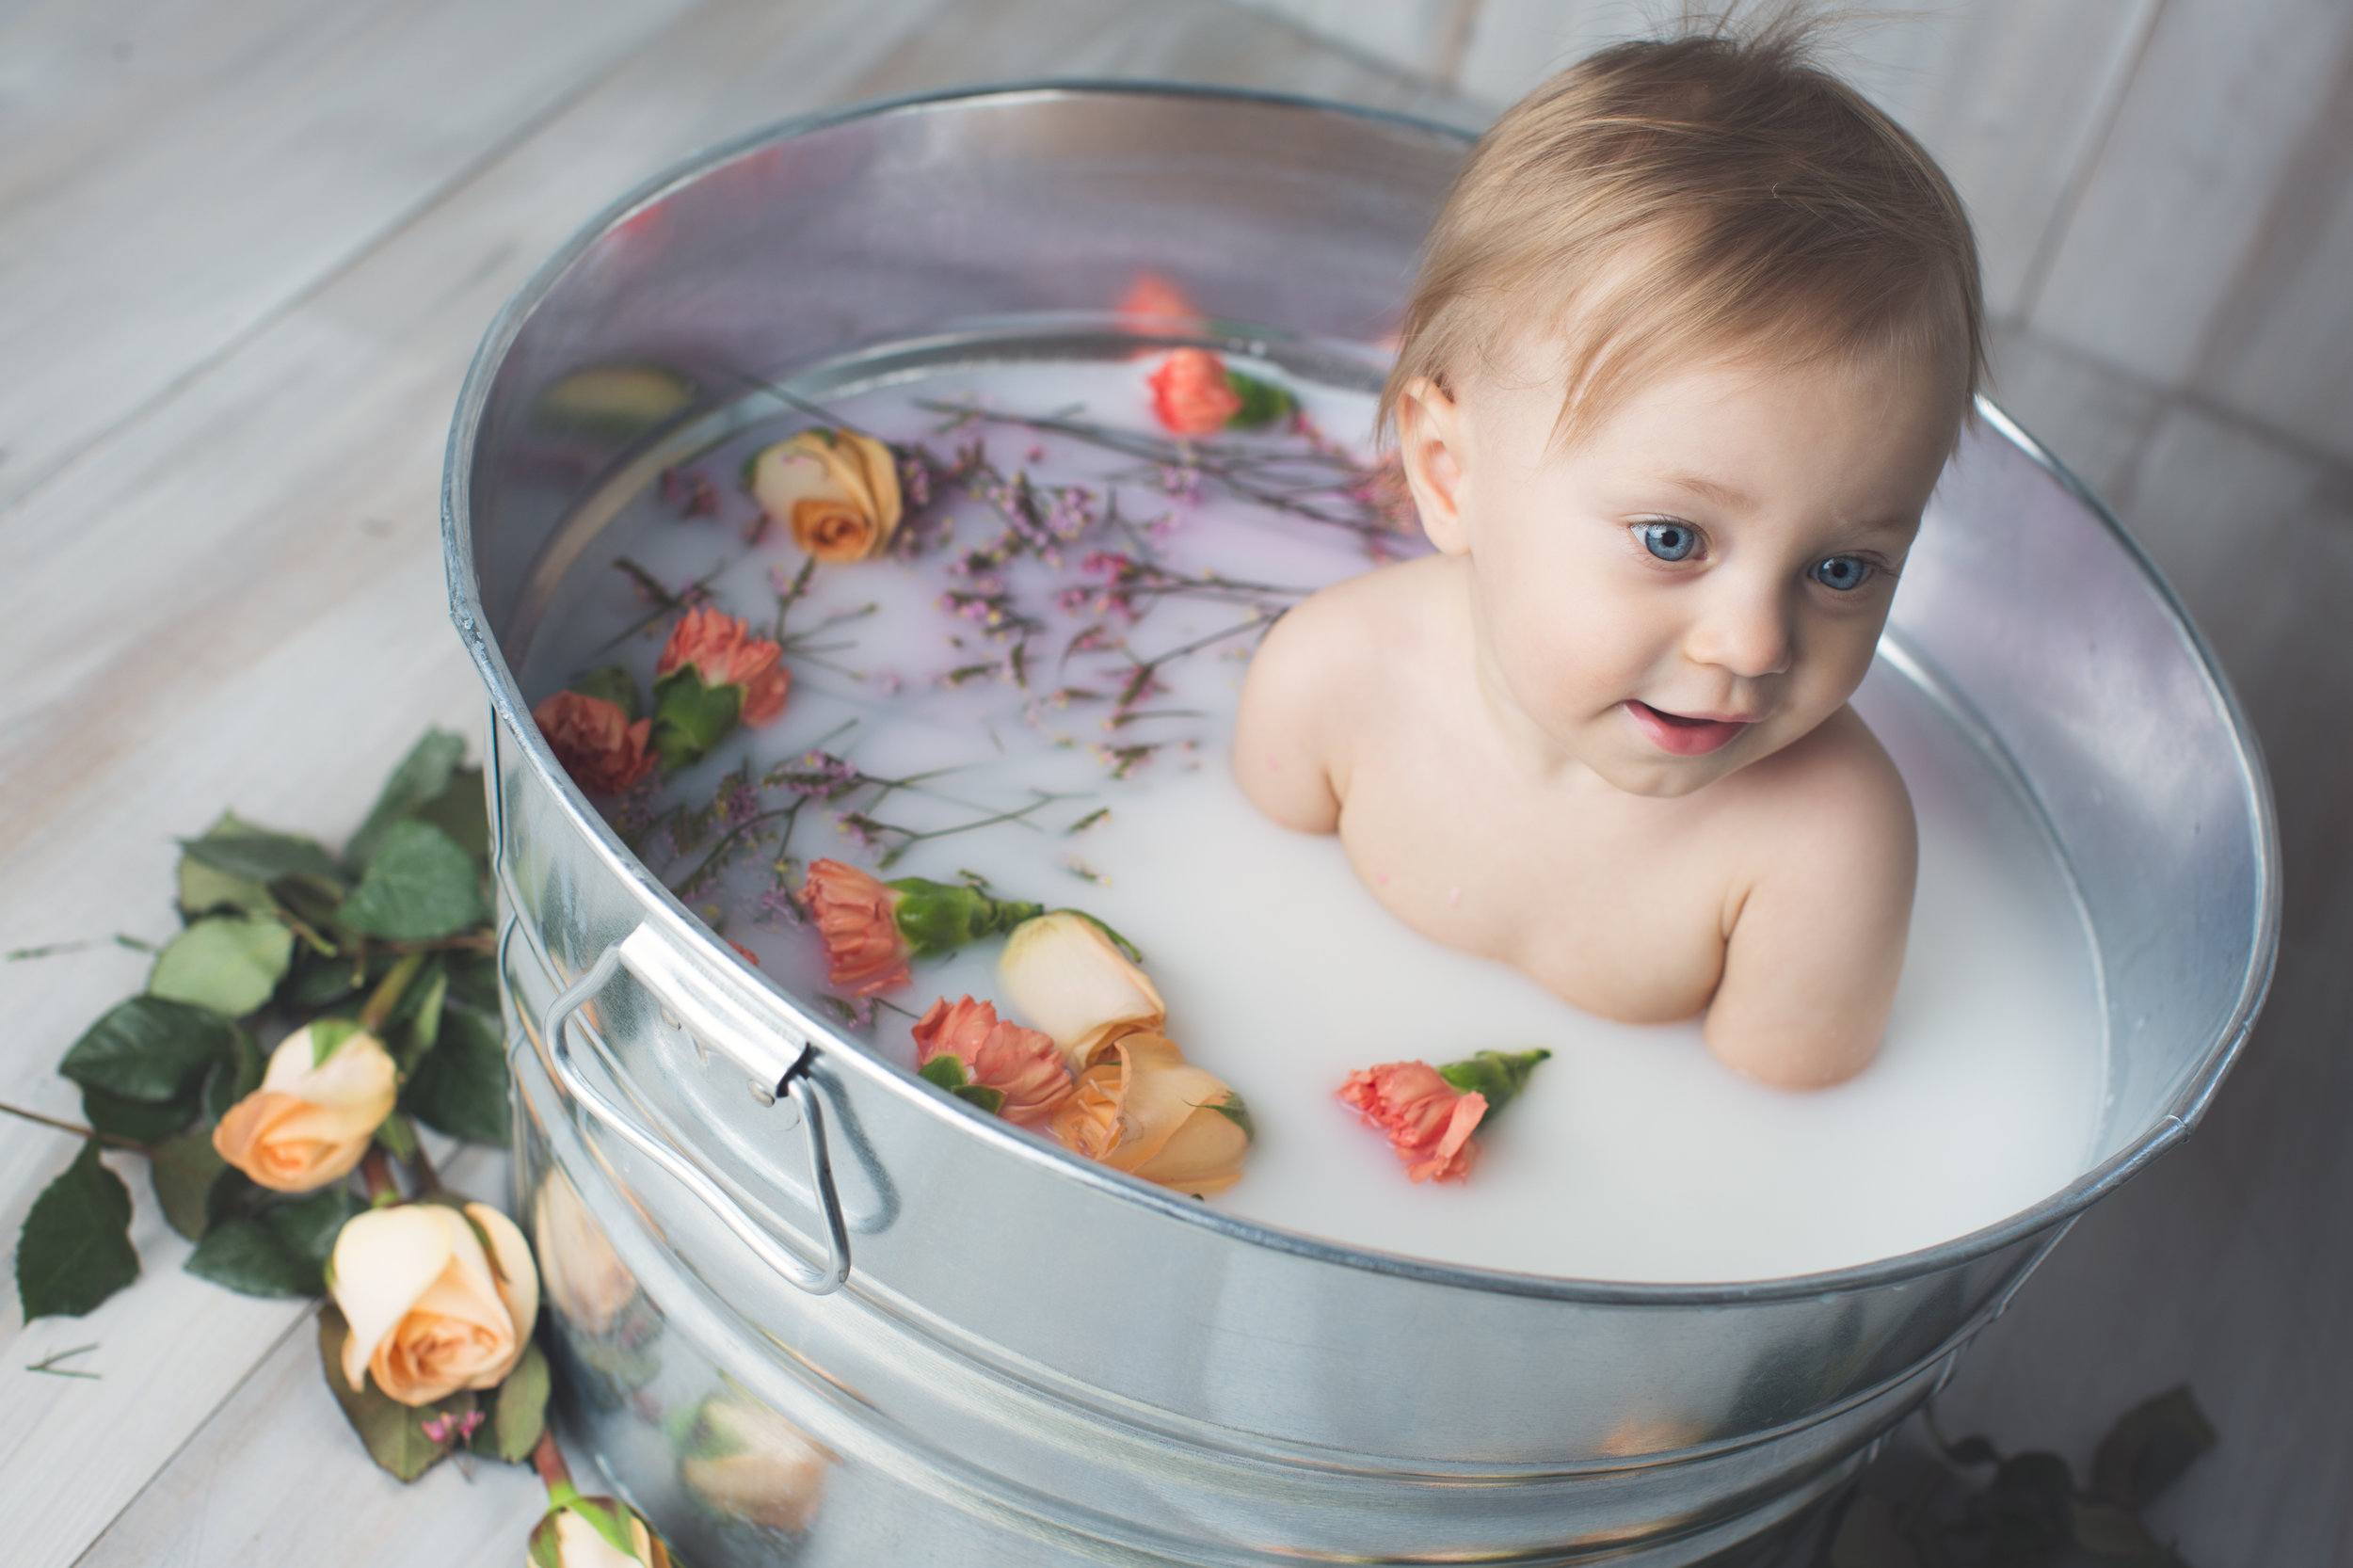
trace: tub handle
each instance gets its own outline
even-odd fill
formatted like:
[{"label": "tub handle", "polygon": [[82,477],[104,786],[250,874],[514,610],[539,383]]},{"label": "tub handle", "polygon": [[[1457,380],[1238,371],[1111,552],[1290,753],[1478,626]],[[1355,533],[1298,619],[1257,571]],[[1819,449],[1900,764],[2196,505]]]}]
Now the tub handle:
[{"label": "tub handle", "polygon": [[[847,1228],[833,1175],[821,1100],[808,1074],[815,1048],[808,1039],[780,1040],[776,1025],[712,987],[648,924],[641,923],[552,1000],[531,1043],[551,1078],[568,1096],[688,1190],[762,1261],[805,1292],[829,1294],[845,1283],[851,1266]],[[809,1176],[824,1226],[822,1250],[795,1237],[796,1245],[785,1245],[701,1164],[664,1134],[645,1125],[596,1086],[572,1058],[568,1031],[581,1006],[603,987],[618,968],[627,968],[688,1032],[700,1049],[716,1049],[752,1073],[751,1091],[764,1105],[790,1098],[800,1110],[807,1134]]]}]

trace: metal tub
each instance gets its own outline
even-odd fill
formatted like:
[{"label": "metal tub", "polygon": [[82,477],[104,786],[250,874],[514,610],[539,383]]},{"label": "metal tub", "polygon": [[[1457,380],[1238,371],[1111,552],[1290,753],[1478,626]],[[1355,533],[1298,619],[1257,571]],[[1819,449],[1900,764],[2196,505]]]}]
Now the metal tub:
[{"label": "metal tub", "polygon": [[635,861],[552,761],[515,682],[535,581],[577,542],[580,500],[640,448],[574,431],[552,446],[529,417],[539,392],[577,367],[652,360],[722,397],[863,344],[1111,299],[1146,264],[1252,335],[1366,344],[1388,330],[1465,139],[1448,130],[1321,104],[1179,89],[1062,86],[904,102],[789,124],[700,157],[616,205],[549,263],[494,323],[464,389],[450,443],[443,516],[454,616],[488,688],[501,937],[517,1075],[520,1194],[545,1256],[568,1415],[614,1479],[698,1560],[827,1563],[1693,1562],[1772,1526],[1836,1485],[1937,1383],[2074,1217],[2189,1131],[2248,1032],[2272,966],[2278,899],[2272,808],[2253,743],[2214,661],[2144,557],[2083,490],[1990,406],[1951,466],[1897,600],[1890,645],[1957,700],[2025,782],[2068,860],[2103,962],[2111,1071],[2096,1168],[2025,1213],[1924,1252],[1810,1277],[1676,1288],[1537,1277],[1428,1264],[1279,1233],[1058,1154],[867,1054],[730,954]]}]

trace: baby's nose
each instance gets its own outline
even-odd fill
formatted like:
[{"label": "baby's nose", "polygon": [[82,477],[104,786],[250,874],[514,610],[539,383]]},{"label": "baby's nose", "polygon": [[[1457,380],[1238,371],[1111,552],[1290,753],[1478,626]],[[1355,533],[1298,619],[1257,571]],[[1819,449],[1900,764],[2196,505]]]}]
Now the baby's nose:
[{"label": "baby's nose", "polygon": [[1737,677],[1753,680],[1780,674],[1789,668],[1794,641],[1787,606],[1779,593],[1725,584],[1723,591],[1710,596],[1686,639],[1686,652],[1695,663],[1722,668]]}]

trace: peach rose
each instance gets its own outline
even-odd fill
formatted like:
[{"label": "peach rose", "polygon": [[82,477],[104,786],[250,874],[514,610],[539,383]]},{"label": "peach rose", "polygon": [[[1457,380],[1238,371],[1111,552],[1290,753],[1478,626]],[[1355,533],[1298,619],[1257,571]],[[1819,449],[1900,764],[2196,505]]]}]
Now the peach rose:
[{"label": "peach rose", "polygon": [[1414,1061],[1389,1064],[1352,1073],[1337,1094],[1342,1100],[1359,1111],[1365,1121],[1381,1128],[1407,1167],[1410,1180],[1463,1181],[1480,1152],[1471,1137],[1489,1108],[1483,1094],[1461,1092],[1426,1063]]},{"label": "peach rose", "polygon": [[919,1068],[943,1056],[960,1059],[967,1082],[1003,1096],[996,1113],[1016,1125],[1035,1126],[1047,1120],[1073,1089],[1072,1076],[1053,1040],[1046,1034],[999,1018],[992,1004],[967,996],[952,1005],[942,997],[911,1030],[919,1050]]},{"label": "peach rose", "polygon": [[1253,1133],[1243,1102],[1219,1077],[1188,1063],[1174,1043],[1159,1033],[1134,1032],[1113,1041],[1096,1064],[1079,1075],[1074,1092],[1052,1117],[1050,1129],[1056,1140],[1074,1152],[1152,1182],[1198,1196],[1219,1193],[1239,1179]]},{"label": "peach rose", "polygon": [[673,1561],[663,1540],[632,1508],[611,1497],[583,1496],[567,1483],[563,1496],[536,1525],[527,1542],[527,1568],[670,1568]]},{"label": "peach rose", "polygon": [[1101,1048],[1125,1032],[1159,1030],[1166,1019],[1165,1004],[1146,975],[1123,954],[1098,923],[1073,910],[1058,910],[1024,921],[1012,931],[999,964],[1008,1005],[1051,1036],[1074,1072],[1084,1069]]},{"label": "peach rose", "polygon": [[1224,361],[1215,354],[1202,348],[1180,348],[1174,351],[1146,380],[1153,393],[1153,409],[1160,423],[1172,433],[1183,438],[1215,434],[1243,409],[1243,399],[1231,384]]},{"label": "peach rose", "polygon": [[738,721],[756,728],[774,721],[783,712],[790,685],[790,672],[780,664],[781,648],[776,642],[751,636],[746,622],[708,605],[688,611],[675,626],[657,663],[656,681],[692,664],[706,690],[733,685],[743,688]]},{"label": "peach rose", "polygon": [[644,777],[656,764],[647,746],[651,719],[640,718],[632,723],[618,704],[568,690],[545,698],[532,714],[560,763],[584,793],[617,794]]},{"label": "peach rose", "polygon": [[232,1107],[214,1129],[213,1144],[222,1158],[262,1186],[286,1192],[307,1192],[344,1176],[360,1162],[377,1127],[393,1109],[397,1088],[395,1064],[377,1039],[348,1023],[324,1019],[288,1035],[273,1052],[260,1087]]},{"label": "peach rose", "polygon": [[545,1178],[533,1208],[534,1232],[546,1300],[575,1327],[591,1337],[607,1335],[637,1294],[637,1283],[567,1177],[559,1171]]},{"label": "peach rose", "polygon": [[876,557],[888,547],[903,517],[904,506],[895,460],[886,444],[856,432],[821,427],[805,430],[757,454],[746,468],[747,486],[768,519],[785,524],[797,547],[822,563],[847,564]]},{"label": "peach rose", "polygon": [[810,863],[802,896],[826,948],[829,984],[869,997],[908,983],[910,952],[895,919],[896,897],[889,887],[860,870],[838,861],[822,858]]},{"label": "peach rose", "polygon": [[337,1237],[330,1263],[330,1291],[351,1328],[342,1355],[344,1377],[355,1389],[370,1375],[383,1394],[408,1406],[427,1405],[460,1390],[493,1388],[514,1368],[530,1341],[538,1310],[539,1284],[528,1245],[511,1221],[488,1205],[469,1203],[462,1212],[440,1203],[423,1202],[369,1210],[347,1221]]},{"label": "peach rose", "polygon": [[680,1470],[681,1479],[697,1498],[717,1512],[757,1525],[798,1534],[808,1528],[818,1511],[834,1456],[776,1413],[743,1399],[713,1396],[699,1408]]}]

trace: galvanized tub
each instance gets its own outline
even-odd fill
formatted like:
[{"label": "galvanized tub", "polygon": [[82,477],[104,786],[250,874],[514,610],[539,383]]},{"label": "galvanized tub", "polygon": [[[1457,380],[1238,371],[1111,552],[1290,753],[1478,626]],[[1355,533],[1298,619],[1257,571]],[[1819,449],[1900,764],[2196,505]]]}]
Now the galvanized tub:
[{"label": "galvanized tub", "polygon": [[1990,405],[1947,473],[1896,603],[1888,651],[1945,694],[2024,782],[2064,853],[2102,960],[2111,1078],[2096,1167],[2004,1224],[1919,1253],[1805,1278],[1675,1287],[1534,1277],[1424,1263],[1280,1233],[1062,1155],[876,1060],[744,965],[636,862],[551,759],[515,681],[535,591],[581,541],[580,501],[643,446],[545,441],[527,414],[551,382],[584,365],[655,361],[721,397],[862,345],[1104,302],[1148,264],[1251,336],[1369,343],[1391,328],[1424,230],[1465,149],[1455,132],[1323,104],[1176,88],[1050,85],[890,104],[784,125],[694,160],[616,205],[549,263],[493,324],[463,392],[449,448],[443,519],[455,618],[488,687],[497,874],[519,1111],[519,1195],[543,1253],[571,1430],[698,1562],[1694,1562],[1770,1527],[1833,1488],[1932,1389],[2074,1216],[2188,1132],[2249,1031],[2271,968],[2279,902],[2272,808],[2253,743],[2213,659],[2147,561],[2086,492]]}]

